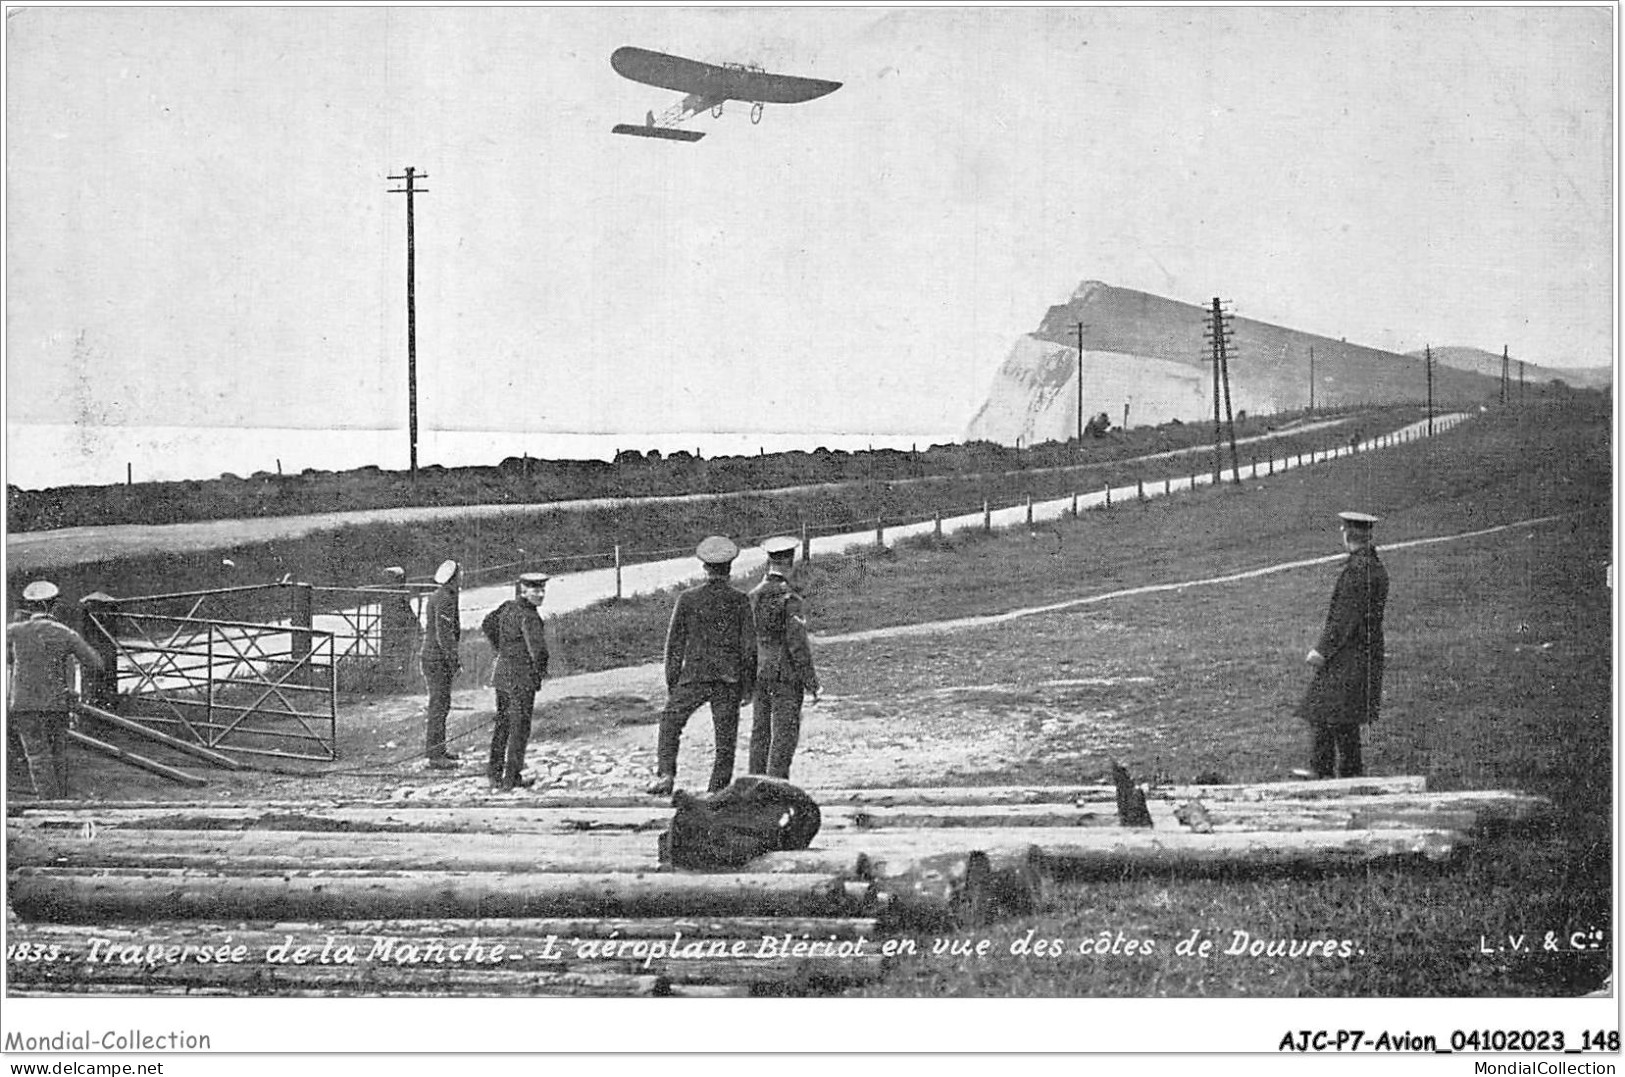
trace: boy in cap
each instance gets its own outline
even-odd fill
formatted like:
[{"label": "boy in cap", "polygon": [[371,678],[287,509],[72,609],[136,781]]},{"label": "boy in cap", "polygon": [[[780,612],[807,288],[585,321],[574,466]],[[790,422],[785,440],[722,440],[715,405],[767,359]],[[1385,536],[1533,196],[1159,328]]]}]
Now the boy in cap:
[{"label": "boy in cap", "polygon": [[669,696],[659,726],[657,781],[646,790],[653,795],[670,795],[674,790],[681,733],[686,721],[701,704],[709,701],[715,733],[715,760],[708,788],[712,793],[727,787],[732,780],[741,702],[754,692],[757,655],[750,599],[729,585],[732,563],[739,552],[737,546],[724,536],[709,536],[697,546],[696,555],[705,567],[707,582],[679,594],[668,630],[665,651],[665,677]]},{"label": "boy in cap", "polygon": [[9,693],[7,717],[8,751],[27,775],[31,792],[40,792],[28,750],[28,742],[47,745],[51,758],[55,797],[70,797],[67,740],[74,694],[67,661],[71,656],[84,670],[99,671],[104,667],[100,656],[77,632],[51,617],[52,606],[59,593],[55,584],[41,580],[28,584],[22,595],[26,620],[7,625],[7,656]]},{"label": "boy in cap", "polygon": [[790,537],[774,537],[761,542],[769,560],[764,578],[750,593],[757,648],[757,671],[749,754],[749,772],[788,780],[791,762],[799,737],[804,695],[809,690],[816,705],[820,690],[811,652],[801,596],[789,586],[798,541]]},{"label": "boy in cap", "polygon": [[1343,544],[1350,554],[1335,584],[1325,625],[1318,641],[1305,658],[1315,672],[1297,712],[1312,728],[1311,773],[1318,778],[1362,776],[1360,727],[1379,717],[1385,646],[1383,620],[1389,580],[1372,540],[1376,517],[1361,512],[1341,512],[1340,516]]},{"label": "boy in cap", "polygon": [[549,576],[540,572],[521,574],[516,585],[516,596],[488,613],[480,627],[496,654],[493,682],[496,698],[496,711],[486,773],[493,788],[502,791],[533,786],[533,779],[523,778],[522,772],[533,719],[535,694],[548,673],[549,658],[544,626],[538,610],[544,599]]},{"label": "boy in cap", "polygon": [[438,586],[425,603],[425,633],[420,663],[428,690],[426,752],[429,767],[433,769],[453,769],[457,764],[457,756],[445,748],[446,720],[450,710],[452,685],[460,666],[459,650],[461,633],[459,610],[460,566],[457,561],[447,559],[437,569],[433,579]]}]

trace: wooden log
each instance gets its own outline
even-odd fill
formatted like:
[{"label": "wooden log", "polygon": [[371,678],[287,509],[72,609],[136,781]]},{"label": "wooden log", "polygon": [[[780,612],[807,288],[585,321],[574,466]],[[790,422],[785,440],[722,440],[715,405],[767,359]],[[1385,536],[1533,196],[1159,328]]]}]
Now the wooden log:
[{"label": "wooden log", "polygon": [[203,760],[221,768],[236,771],[245,769],[243,764],[230,757],[201,745],[184,740],[90,704],[78,701],[74,706],[78,713]]},{"label": "wooden log", "polygon": [[669,939],[676,933],[694,939],[782,937],[786,935],[831,940],[874,938],[879,933],[876,919],[861,917],[684,917],[640,918],[584,917],[580,918],[504,918],[311,921],[237,921],[161,920],[132,925],[34,923],[16,925],[17,939],[88,949],[95,937],[123,943],[220,937],[248,930],[312,938],[328,935],[382,936],[399,938],[506,937],[535,939],[553,936],[566,942],[581,939]]},{"label": "wooden log", "polygon": [[861,847],[869,858],[875,878],[884,880],[888,863],[950,852],[1017,852],[1037,845],[1044,863],[1065,874],[1100,871],[1110,874],[1133,866],[1148,870],[1209,871],[1222,867],[1288,869],[1344,867],[1387,858],[1446,860],[1468,840],[1458,832],[1426,830],[1326,830],[1287,832],[1220,832],[1200,834],[1178,829],[1051,828],[973,828],[903,831],[875,831],[859,837],[821,835],[816,844],[833,853]]},{"label": "wooden log", "polygon": [[1000,805],[922,805],[858,807],[850,809],[854,828],[862,830],[934,828],[1042,827],[1059,826],[1119,826],[1115,808],[1103,805],[1099,810],[1064,804],[1039,803]]},{"label": "wooden log", "polygon": [[[1038,786],[896,787],[864,789],[807,789],[821,807],[831,810],[840,805],[892,806],[914,804],[1115,803],[1115,788],[1109,784]],[[543,808],[637,808],[670,810],[670,799],[640,795],[542,794],[531,796],[461,796],[450,798],[429,796],[388,799],[351,798],[326,801],[270,800],[253,802],[253,809],[301,813],[337,808],[380,808],[398,812],[482,809],[498,812],[520,812]],[[1419,776],[1372,777],[1221,785],[1149,784],[1148,794],[1151,798],[1222,800],[1318,799],[1333,797],[1426,792],[1426,778]],[[134,800],[97,802],[97,811],[141,810],[176,811],[221,809],[217,801]],[[86,808],[82,801],[55,800],[8,806],[8,815]]]},{"label": "wooden log", "polygon": [[786,873],[731,874],[643,873],[510,873],[293,871],[281,873],[230,873],[183,870],[24,868],[14,870],[9,887],[12,906],[24,920],[90,923],[167,918],[320,919],[584,916],[654,917],[691,915],[698,910],[709,916],[838,916],[848,911],[846,890],[841,876]]},{"label": "wooden log", "polygon": [[14,832],[8,845],[8,866],[211,868],[228,866],[233,870],[416,870],[515,872],[660,872],[654,835],[529,835],[368,833],[340,835],[314,832],[117,830],[99,830],[87,839],[72,831]]},{"label": "wooden log", "polygon": [[8,980],[15,985],[61,990],[70,985],[84,985],[92,995],[98,987],[136,985],[146,988],[224,990],[236,996],[277,996],[291,991],[338,996],[389,994],[494,997],[527,996],[585,996],[614,997],[658,995],[663,990],[662,978],[655,973],[499,970],[390,965],[370,962],[347,965],[207,964],[148,966],[78,963],[9,964]]},{"label": "wooden log", "polygon": [[207,784],[206,780],[92,737],[73,729],[68,729],[65,734],[70,743],[158,775],[175,782],[195,787],[200,787]]}]

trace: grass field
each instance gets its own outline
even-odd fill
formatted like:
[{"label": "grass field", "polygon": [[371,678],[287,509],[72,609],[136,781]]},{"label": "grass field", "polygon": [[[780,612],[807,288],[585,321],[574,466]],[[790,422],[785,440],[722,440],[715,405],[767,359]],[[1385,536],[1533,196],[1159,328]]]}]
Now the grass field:
[{"label": "grass field", "polygon": [[[804,575],[817,633],[831,634],[1046,605],[1143,585],[1199,580],[1337,552],[1336,510],[1356,507],[1382,516],[1378,537],[1391,578],[1384,716],[1365,736],[1369,771],[1426,775],[1433,789],[1512,788],[1553,798],[1552,823],[1487,839],[1445,868],[1367,871],[1292,878],[1130,876],[1066,887],[1053,906],[1027,920],[979,930],[995,951],[985,958],[914,957],[865,994],[1016,996],[1496,996],[1576,994],[1596,988],[1608,971],[1608,951],[1569,948],[1570,934],[1612,940],[1612,802],[1610,417],[1605,400],[1590,398],[1522,413],[1491,414],[1436,439],[1245,484],[1101,512],[1036,531],[972,537],[814,563]],[[1235,582],[1112,599],[987,627],[821,646],[818,656],[828,692],[878,708],[916,706],[922,694],[948,687],[980,689],[989,720],[1032,723],[1040,749],[985,771],[948,776],[964,784],[1095,781],[1116,756],[1139,778],[1278,780],[1306,759],[1306,732],[1290,713],[1307,677],[1302,658],[1318,633],[1337,566],[1322,564]],[[560,634],[580,653],[619,653],[624,661],[656,657],[670,599],[654,598],[560,618]],[[1348,957],[1227,956],[1238,930],[1252,939],[1346,940]],[[1075,944],[1103,932],[1156,942],[1151,955],[1078,956]],[[1068,943],[1065,958],[1011,957],[1007,943],[1027,934]],[[1555,516],[1557,520],[1407,548],[1402,543]],[[1217,944],[1209,958],[1174,954],[1172,945],[1196,931]],[[1534,952],[1507,950],[1507,935],[1528,935]],[[1556,953],[1540,948],[1548,931],[1564,943]]]}]

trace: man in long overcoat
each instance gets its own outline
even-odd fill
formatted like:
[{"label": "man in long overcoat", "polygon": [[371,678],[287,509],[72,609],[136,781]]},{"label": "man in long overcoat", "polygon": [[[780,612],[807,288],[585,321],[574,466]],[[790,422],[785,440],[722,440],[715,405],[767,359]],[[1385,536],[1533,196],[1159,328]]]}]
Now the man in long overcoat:
[{"label": "man in long overcoat", "polygon": [[535,780],[523,777],[522,772],[531,732],[536,693],[549,671],[549,653],[545,640],[545,626],[539,614],[549,577],[543,573],[525,573],[518,578],[517,595],[488,613],[480,627],[496,653],[493,684],[497,701],[486,774],[493,788],[502,791],[533,786]]},{"label": "man in long overcoat", "polygon": [[766,539],[761,546],[769,556],[765,577],[749,594],[754,620],[757,651],[757,671],[749,754],[749,772],[787,779],[798,741],[805,693],[810,692],[814,703],[818,702],[820,688],[807,631],[802,598],[789,584],[797,541],[789,536]]},{"label": "man in long overcoat", "polygon": [[715,731],[715,760],[708,790],[713,793],[729,786],[733,773],[741,702],[754,692],[757,655],[750,599],[730,585],[731,567],[739,548],[724,536],[711,536],[701,542],[695,552],[707,571],[707,582],[679,594],[668,630],[665,652],[665,676],[669,697],[660,722],[657,755],[657,781],[647,789],[653,795],[671,795],[675,784],[681,732],[689,717],[703,703],[709,702]]},{"label": "man in long overcoat", "polygon": [[433,578],[438,586],[425,602],[425,631],[420,661],[428,692],[426,719],[426,752],[429,767],[436,769],[453,769],[457,764],[457,756],[446,748],[446,721],[451,705],[452,684],[460,667],[460,648],[461,628],[459,606],[460,566],[456,560],[446,560],[438,568]]},{"label": "man in long overcoat", "polygon": [[1373,526],[1378,519],[1362,512],[1340,512],[1343,541],[1350,554],[1337,580],[1321,637],[1305,659],[1315,670],[1298,712],[1312,729],[1311,771],[1318,778],[1362,776],[1361,726],[1377,720],[1380,710],[1385,646],[1383,620],[1389,581],[1373,543]]}]

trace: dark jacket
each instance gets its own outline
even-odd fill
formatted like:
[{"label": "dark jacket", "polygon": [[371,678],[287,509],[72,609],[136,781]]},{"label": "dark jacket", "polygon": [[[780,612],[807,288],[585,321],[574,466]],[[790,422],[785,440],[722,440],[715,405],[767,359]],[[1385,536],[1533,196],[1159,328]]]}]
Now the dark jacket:
[{"label": "dark jacket", "polygon": [[448,667],[454,670],[460,667],[459,647],[461,635],[457,589],[443,585],[430,595],[425,604],[425,633],[422,652],[422,661],[425,666]]},{"label": "dark jacket", "polygon": [[754,691],[757,655],[750,599],[730,585],[726,578],[717,577],[679,594],[668,630],[665,652],[665,672],[668,689],[677,685],[705,681],[737,682],[746,696]]},{"label": "dark jacket", "polygon": [[806,627],[802,597],[792,589],[784,576],[770,571],[749,595],[754,620],[757,654],[757,682],[762,683],[780,682],[799,686],[817,692],[819,686]]},{"label": "dark jacket", "polygon": [[1299,709],[1299,716],[1316,725],[1368,724],[1379,718],[1385,648],[1383,619],[1389,581],[1374,546],[1353,550],[1335,584],[1326,623],[1315,648],[1326,661],[1315,672]]},{"label": "dark jacket", "polygon": [[65,712],[71,708],[72,682],[68,661],[71,657],[86,671],[100,671],[103,667],[102,659],[77,632],[45,613],[34,613],[26,620],[8,625],[6,630],[9,697],[7,702],[9,710]]},{"label": "dark jacket", "polygon": [[548,675],[549,655],[545,640],[545,627],[536,606],[514,597],[488,613],[482,622],[481,629],[497,654],[492,686],[499,692],[534,692]]}]

